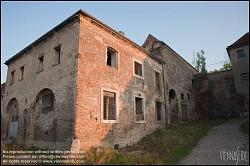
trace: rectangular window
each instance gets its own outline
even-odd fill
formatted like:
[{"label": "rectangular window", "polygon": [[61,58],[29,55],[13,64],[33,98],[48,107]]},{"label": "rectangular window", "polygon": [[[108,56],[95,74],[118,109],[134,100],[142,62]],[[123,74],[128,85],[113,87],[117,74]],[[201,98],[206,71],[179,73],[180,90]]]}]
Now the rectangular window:
[{"label": "rectangular window", "polygon": [[156,88],[159,92],[161,88],[161,84],[160,73],[155,71],[155,78]]},{"label": "rectangular window", "polygon": [[161,102],[156,101],[155,105],[156,113],[156,119],[157,121],[161,121]]},{"label": "rectangular window", "polygon": [[113,68],[117,68],[118,67],[117,62],[117,51],[115,51],[115,50],[111,48],[107,48],[107,65],[113,67]]},{"label": "rectangular window", "polygon": [[141,63],[138,61],[134,60],[134,74],[136,77],[143,78],[143,67],[142,63]]},{"label": "rectangular window", "polygon": [[189,102],[191,100],[189,92],[187,95]]},{"label": "rectangular window", "polygon": [[249,73],[241,73],[240,78],[241,76],[241,83],[243,84],[248,83],[249,79]]},{"label": "rectangular window", "polygon": [[103,91],[103,120],[117,120],[117,114],[116,97],[116,93],[107,91]]},{"label": "rectangular window", "polygon": [[20,75],[19,80],[23,80],[24,78],[24,66],[23,66],[21,67],[20,68]]},{"label": "rectangular window", "polygon": [[11,72],[10,81],[10,85],[14,83],[15,71],[13,71]]},{"label": "rectangular window", "polygon": [[55,53],[54,58],[54,65],[59,64],[60,64],[61,54],[61,45],[58,46],[54,48]]},{"label": "rectangular window", "polygon": [[143,122],[145,120],[144,113],[143,98],[137,97],[135,97],[135,121],[138,122]]},{"label": "rectangular window", "polygon": [[237,56],[239,60],[241,60],[245,59],[246,56],[243,50],[237,50]]},{"label": "rectangular window", "polygon": [[52,111],[53,109],[54,102],[53,97],[53,95],[51,94],[46,94],[48,95],[43,95],[42,98],[42,110],[45,111]]},{"label": "rectangular window", "polygon": [[43,68],[44,56],[40,56],[39,58],[38,56],[38,64],[37,73],[43,71]]},{"label": "rectangular window", "polygon": [[181,99],[184,99],[184,95],[185,94],[181,93]]}]

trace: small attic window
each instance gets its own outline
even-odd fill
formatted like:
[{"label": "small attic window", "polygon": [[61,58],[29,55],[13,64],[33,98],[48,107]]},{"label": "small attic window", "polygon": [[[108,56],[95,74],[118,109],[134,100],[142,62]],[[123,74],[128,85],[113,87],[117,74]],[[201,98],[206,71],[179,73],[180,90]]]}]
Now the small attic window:
[{"label": "small attic window", "polygon": [[108,47],[107,50],[107,65],[113,67],[113,68],[117,68],[118,67],[117,62],[117,58],[118,60],[117,55],[117,51],[113,49]]}]

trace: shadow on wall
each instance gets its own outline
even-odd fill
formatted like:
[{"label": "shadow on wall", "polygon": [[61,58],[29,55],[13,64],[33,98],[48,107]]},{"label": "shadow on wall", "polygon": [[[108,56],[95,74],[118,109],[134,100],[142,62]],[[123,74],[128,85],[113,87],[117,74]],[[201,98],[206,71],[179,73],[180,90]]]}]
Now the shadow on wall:
[{"label": "shadow on wall", "polygon": [[[110,124],[102,123],[99,125],[107,127],[106,133],[102,139],[100,145],[116,148],[128,146],[133,144],[137,142],[141,139],[146,135],[149,134],[159,127],[165,127],[165,119],[164,98],[162,78],[160,80],[161,83],[159,88],[156,87],[155,76],[155,71],[153,66],[146,59],[142,63],[143,69],[140,68],[140,64],[134,61],[134,70],[133,72],[137,73],[137,76],[131,76],[125,88],[121,91],[119,91],[119,96],[110,96],[104,89],[101,99],[101,111],[102,115],[101,116],[103,122],[107,120],[113,119],[118,120],[118,123],[114,123]],[[118,108],[115,105],[117,100]],[[161,104],[156,106],[157,102]],[[117,112],[112,111],[117,109]],[[119,81],[116,83],[120,84]],[[115,98],[119,98],[116,100]]]}]

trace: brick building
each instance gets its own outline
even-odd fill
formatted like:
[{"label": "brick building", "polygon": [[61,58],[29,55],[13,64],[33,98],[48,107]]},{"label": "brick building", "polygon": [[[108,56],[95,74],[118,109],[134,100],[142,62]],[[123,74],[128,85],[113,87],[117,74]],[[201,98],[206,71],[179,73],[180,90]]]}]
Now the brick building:
[{"label": "brick building", "polygon": [[156,129],[183,120],[190,120],[195,117],[192,84],[192,80],[196,70],[168,46],[151,35],[147,39],[142,47],[132,41],[126,37],[85,12],[80,10],[5,62],[8,66],[8,70],[3,101],[1,107],[4,111],[2,113],[3,122],[1,127],[2,139],[15,140],[20,144],[52,149],[69,149],[73,146],[82,149],[87,149],[91,146],[123,147],[134,144],[144,136],[152,132]]}]

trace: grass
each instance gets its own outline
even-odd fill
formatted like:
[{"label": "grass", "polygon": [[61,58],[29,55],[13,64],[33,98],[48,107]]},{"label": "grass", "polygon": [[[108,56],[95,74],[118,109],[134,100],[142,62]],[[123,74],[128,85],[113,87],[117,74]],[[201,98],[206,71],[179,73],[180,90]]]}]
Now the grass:
[{"label": "grass", "polygon": [[149,135],[145,137],[139,142],[136,145],[118,150],[115,150],[104,148],[98,150],[95,148],[91,148],[86,154],[86,164],[100,164],[113,165],[124,164],[128,165],[141,164],[155,165],[164,164],[176,164],[185,156],[191,152],[193,147],[197,144],[201,137],[205,135],[209,129],[222,123],[226,121],[223,119],[207,119],[205,120],[198,120],[187,123],[181,124],[179,126],[167,129],[165,128],[159,129]]},{"label": "grass", "polygon": [[249,135],[249,120],[245,122],[240,125],[240,128],[242,132],[248,135]]},{"label": "grass", "polygon": [[[224,119],[207,119],[205,120],[198,120],[181,124],[175,127],[158,129],[151,134],[145,137],[135,145],[117,150],[110,149],[104,148],[92,148],[85,153],[85,164],[95,164],[116,165],[120,164],[131,165],[150,165],[173,164],[177,164],[185,156],[191,152],[193,147],[195,146],[202,136],[206,135],[207,131],[211,128],[224,122]],[[33,147],[28,149],[22,146],[14,144],[5,145],[1,143],[1,148],[5,150],[39,150]],[[241,128],[243,132],[249,132],[249,121],[242,124]]]}]

